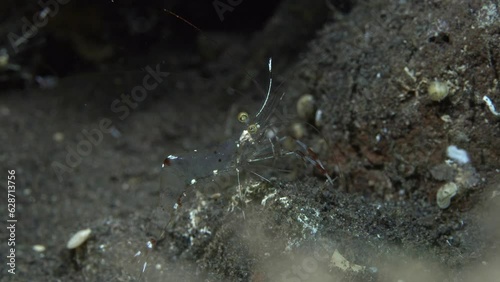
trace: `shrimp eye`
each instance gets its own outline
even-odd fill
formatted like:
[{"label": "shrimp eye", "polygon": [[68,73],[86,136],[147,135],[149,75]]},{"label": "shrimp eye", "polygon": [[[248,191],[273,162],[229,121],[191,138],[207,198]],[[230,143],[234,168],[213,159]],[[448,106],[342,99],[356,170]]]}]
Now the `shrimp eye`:
[{"label": "shrimp eye", "polygon": [[249,119],[249,116],[247,112],[240,112],[238,115],[238,121],[242,123],[248,123]]},{"label": "shrimp eye", "polygon": [[258,125],[255,123],[251,124],[250,124],[247,129],[250,134],[253,134],[257,132],[258,130]]}]

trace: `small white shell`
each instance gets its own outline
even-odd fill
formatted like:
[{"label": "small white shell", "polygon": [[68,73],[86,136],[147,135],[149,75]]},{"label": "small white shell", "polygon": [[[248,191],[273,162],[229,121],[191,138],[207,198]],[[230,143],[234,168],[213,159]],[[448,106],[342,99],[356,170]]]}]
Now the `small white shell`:
[{"label": "small white shell", "polygon": [[428,92],[429,96],[430,99],[437,102],[441,101],[448,96],[449,92],[449,89],[446,83],[438,81],[434,81],[432,82],[431,82],[428,88]]},{"label": "small white shell", "polygon": [[307,121],[312,120],[313,120],[315,115],[316,109],[316,104],[314,96],[313,96],[309,94],[304,94],[306,95],[301,96],[297,102],[297,113],[300,118]]},{"label": "small white shell", "polygon": [[58,142],[59,143],[63,141],[65,137],[64,135],[65,134],[61,132],[57,132],[55,133],[54,133],[52,137],[54,141]]},{"label": "small white shell", "polygon": [[88,229],[81,230],[76,233],[72,236],[68,242],[66,247],[69,249],[74,249],[80,246],[89,238],[91,233],[91,229],[90,228],[86,228]]},{"label": "small white shell", "polygon": [[[1,69],[5,67],[9,64],[9,55],[6,53],[0,52],[0,69]],[[0,51],[2,51],[1,49]]]},{"label": "small white shell", "polygon": [[305,126],[301,123],[294,123],[292,126],[292,136],[297,139],[299,139],[303,138],[306,134],[306,130]]},{"label": "small white shell", "polygon": [[438,191],[437,194],[437,204],[439,208],[444,209],[448,208],[450,204],[451,198],[455,196],[457,193],[458,189],[457,185],[453,182],[449,182],[441,187]]},{"label": "small white shell", "polygon": [[319,109],[318,109],[315,114],[315,120],[314,118],[315,124],[316,127],[321,127],[323,124],[323,111]]},{"label": "small white shell", "polygon": [[36,252],[43,252],[47,249],[46,248],[44,245],[36,244],[38,245],[35,245],[31,248]]}]

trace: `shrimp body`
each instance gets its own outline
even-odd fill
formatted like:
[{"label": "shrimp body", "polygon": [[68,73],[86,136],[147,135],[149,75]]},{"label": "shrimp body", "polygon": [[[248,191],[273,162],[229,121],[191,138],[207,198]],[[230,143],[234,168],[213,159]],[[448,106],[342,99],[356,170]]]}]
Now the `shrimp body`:
[{"label": "shrimp body", "polygon": [[190,153],[177,156],[175,155],[169,155],[165,160],[163,164],[163,173],[180,179],[184,182],[184,185],[194,184],[202,179],[209,178],[221,172],[225,172],[235,167],[236,163],[237,142],[232,141],[227,141],[212,149],[200,151],[196,150]]}]

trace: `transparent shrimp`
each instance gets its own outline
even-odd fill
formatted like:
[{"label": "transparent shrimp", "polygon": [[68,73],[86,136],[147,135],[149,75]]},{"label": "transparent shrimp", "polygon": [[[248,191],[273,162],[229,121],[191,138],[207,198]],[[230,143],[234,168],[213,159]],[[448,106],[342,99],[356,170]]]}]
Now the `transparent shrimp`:
[{"label": "transparent shrimp", "polygon": [[[175,222],[174,218],[176,213],[183,205],[183,198],[194,189],[207,189],[207,186],[221,184],[216,178],[221,175],[235,175],[240,199],[243,199],[241,183],[241,175],[251,175],[260,180],[270,182],[271,177],[290,173],[294,171],[291,159],[300,161],[299,163],[312,165],[326,178],[328,183],[333,184],[332,179],[315,152],[303,143],[288,136],[280,136],[279,132],[271,121],[272,117],[284,95],[271,95],[272,83],[272,58],[268,64],[270,78],[266,96],[261,107],[253,117],[245,112],[238,113],[238,118],[243,127],[239,136],[210,149],[200,151],[196,150],[188,154],[170,155],[165,158],[162,166],[160,203],[153,213],[147,226],[147,232],[151,239],[146,242],[146,251],[140,251],[136,253],[136,257],[144,257],[155,248],[156,244],[166,238],[166,231],[170,229]],[[145,272],[147,267],[147,257],[142,264],[141,272]]]}]

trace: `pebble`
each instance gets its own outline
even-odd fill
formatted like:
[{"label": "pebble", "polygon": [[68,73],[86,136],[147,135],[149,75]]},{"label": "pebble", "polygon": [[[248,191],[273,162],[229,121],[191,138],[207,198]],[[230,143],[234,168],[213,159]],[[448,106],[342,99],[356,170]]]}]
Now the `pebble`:
[{"label": "pebble", "polygon": [[80,246],[89,238],[91,233],[91,229],[90,228],[86,228],[88,229],[81,230],[76,233],[72,236],[68,242],[66,247],[69,249],[74,249]]},{"label": "pebble", "polygon": [[58,142],[62,142],[63,141],[65,136],[64,135],[62,132],[58,132],[54,133],[52,137],[54,141]]}]

